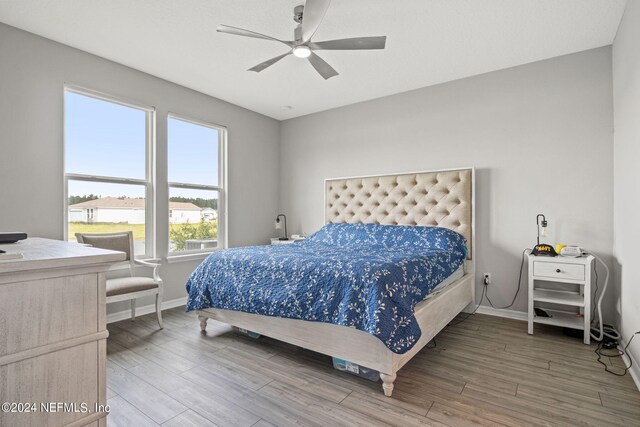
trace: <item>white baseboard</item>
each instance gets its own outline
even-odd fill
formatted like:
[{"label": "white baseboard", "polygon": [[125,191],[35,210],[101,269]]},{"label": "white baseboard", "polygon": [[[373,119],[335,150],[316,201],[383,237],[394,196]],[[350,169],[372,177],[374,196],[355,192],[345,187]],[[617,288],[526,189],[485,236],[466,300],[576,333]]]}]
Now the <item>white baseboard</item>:
[{"label": "white baseboard", "polygon": [[488,315],[493,316],[526,321],[528,320],[528,316],[526,312],[504,309],[498,309],[488,306],[480,305],[477,310],[476,313]]},{"label": "white baseboard", "polygon": [[[638,365],[637,360],[633,358],[633,356],[628,352],[622,356],[624,362],[628,367],[631,362],[631,368],[628,370],[638,390],[640,390],[640,365]],[[625,346],[621,343],[617,348],[622,351]]]},{"label": "white baseboard", "polygon": [[[107,323],[111,323],[131,318],[131,313],[129,309],[126,310],[107,314]],[[162,310],[166,310],[172,308],[178,307],[186,304],[187,298],[185,295],[184,297],[162,302]],[[155,313],[155,304],[149,304],[149,305],[138,307],[136,307],[136,316],[139,316],[152,313]]]}]

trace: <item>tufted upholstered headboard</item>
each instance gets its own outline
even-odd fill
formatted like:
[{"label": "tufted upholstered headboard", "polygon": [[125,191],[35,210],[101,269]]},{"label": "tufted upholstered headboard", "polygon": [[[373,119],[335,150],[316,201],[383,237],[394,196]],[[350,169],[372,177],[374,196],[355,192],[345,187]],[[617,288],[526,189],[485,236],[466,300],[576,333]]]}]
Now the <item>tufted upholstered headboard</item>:
[{"label": "tufted upholstered headboard", "polygon": [[437,226],[453,229],[463,235],[467,239],[468,259],[473,259],[474,193],[474,168],[461,168],[458,169],[387,175],[329,179],[325,180],[325,223],[372,223],[396,225]]}]

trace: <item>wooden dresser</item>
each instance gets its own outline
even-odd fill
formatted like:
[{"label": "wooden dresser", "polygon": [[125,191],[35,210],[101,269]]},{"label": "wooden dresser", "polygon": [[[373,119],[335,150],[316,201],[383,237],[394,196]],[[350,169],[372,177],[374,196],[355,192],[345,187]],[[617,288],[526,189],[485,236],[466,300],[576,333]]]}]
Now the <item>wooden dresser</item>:
[{"label": "wooden dresser", "polygon": [[105,426],[107,413],[102,409],[106,403],[106,340],[109,333],[106,329],[105,274],[111,264],[125,259],[124,253],[98,249],[67,242],[37,238],[32,238],[18,243],[0,245],[6,252],[21,252],[24,259],[0,261],[0,405],[0,426]]}]

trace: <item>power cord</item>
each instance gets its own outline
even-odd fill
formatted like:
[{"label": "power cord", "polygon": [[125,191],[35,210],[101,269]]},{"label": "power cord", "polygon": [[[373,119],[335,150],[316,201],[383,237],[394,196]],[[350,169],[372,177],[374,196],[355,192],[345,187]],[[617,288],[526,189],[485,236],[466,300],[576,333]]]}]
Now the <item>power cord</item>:
[{"label": "power cord", "polygon": [[[498,309],[504,309],[509,308],[513,306],[516,300],[521,288],[521,282],[524,264],[525,259],[525,255],[528,249],[525,249],[522,253],[522,258],[521,263],[518,280],[518,286],[511,303],[507,306],[499,307],[494,306],[494,305],[490,299],[488,293],[488,289],[486,292],[486,297],[491,307]],[[487,289],[489,284],[484,280],[484,289]]]},{"label": "power cord", "polygon": [[[602,357],[621,357],[626,354],[628,348],[636,335],[640,334],[640,331],[635,332],[622,350],[615,348],[611,349],[603,348],[604,343],[603,338],[607,337],[615,341],[621,338],[617,330],[610,326],[602,324],[601,306],[602,300],[606,291],[609,277],[609,270],[606,264],[595,253],[591,253],[604,267],[606,272],[606,276],[601,294],[596,306],[594,304],[592,319],[595,319],[596,307],[599,315],[598,325],[599,337],[592,332],[591,334],[592,338],[599,342],[595,352],[597,354],[599,363],[605,366],[605,371],[617,376],[625,376],[632,366],[633,360],[629,357],[630,363],[628,367],[625,365],[623,373],[612,371],[606,363],[601,360]],[[519,273],[517,290],[510,304],[503,307],[495,307],[489,297],[487,289],[489,285],[485,279],[480,300],[474,310],[462,319],[455,322],[450,322],[447,326],[455,326],[465,321],[472,315],[476,313],[485,297],[493,308],[503,309],[512,307],[516,300],[521,288],[521,283],[525,257],[526,252],[530,249],[525,249],[522,254],[521,264]],[[599,279],[596,267],[596,263],[594,263],[595,285],[594,300],[598,290],[598,283]],[[603,353],[603,350],[614,350],[617,354],[609,354]]]},{"label": "power cord", "polygon": [[[595,262],[593,263],[593,267],[595,278],[595,290],[593,296],[592,301],[595,301],[596,299],[599,287],[598,283],[599,279],[597,271],[597,263]],[[591,319],[595,319],[596,306],[597,305],[593,304],[593,307]]]},{"label": "power cord", "polygon": [[485,286],[482,291],[481,298],[474,310],[470,313],[469,313],[462,319],[454,323],[455,322],[451,322],[447,325],[449,326],[454,326],[459,324],[463,322],[468,319],[471,315],[475,314],[485,297],[486,293],[486,286]]},{"label": "power cord", "polygon": [[[618,341],[622,338],[617,330],[610,326],[605,329],[605,325],[603,323],[601,305],[607,289],[610,273],[609,269],[605,262],[595,253],[583,251],[583,255],[592,255],[604,267],[606,274],[602,290],[595,306],[597,310],[598,318],[597,327],[591,327],[590,335],[595,340],[601,342],[606,338],[613,341]],[[594,312],[593,321],[595,324],[595,310]],[[598,334],[594,333],[594,329]]]},{"label": "power cord", "polygon": [[517,289],[512,301],[508,306],[500,307],[495,307],[490,299],[488,295],[488,284],[485,280],[483,283],[483,287],[481,296],[480,300],[474,310],[465,317],[461,319],[456,322],[450,322],[447,326],[454,326],[459,324],[465,321],[472,315],[476,313],[485,298],[485,296],[491,306],[491,307],[501,309],[512,307],[515,302],[520,291],[521,287],[521,282],[523,270],[524,265],[525,255],[528,249],[525,249],[522,254],[521,266],[520,267]]},{"label": "power cord", "polygon": [[621,357],[627,354],[626,352],[631,343],[636,335],[640,334],[639,330],[632,335],[630,339],[622,350],[617,348],[609,349],[604,349],[605,350],[613,350],[617,353],[613,354],[609,354],[603,353],[603,346],[603,341],[599,342],[598,346],[595,351],[598,357],[597,361],[605,367],[605,371],[614,375],[619,376],[625,376],[632,366],[633,362],[630,356],[629,359],[630,365],[627,367],[623,360],[625,367],[622,373],[617,372],[610,370],[607,364],[601,360],[601,357]]},{"label": "power cord", "polygon": [[[620,334],[614,327],[604,324],[602,318],[601,304],[607,289],[610,272],[608,267],[600,257],[592,252],[583,252],[583,254],[591,254],[604,267],[606,275],[600,295],[594,308],[592,319],[594,319],[594,323],[595,327],[591,327],[591,337],[595,340],[599,342],[595,352],[598,357],[597,361],[605,367],[605,371],[616,376],[625,376],[633,364],[633,360],[629,357],[630,364],[627,368],[626,364],[622,373],[611,370],[607,364],[600,359],[603,357],[621,357],[627,354],[626,351],[636,335],[640,333],[640,331],[635,332],[621,351],[619,348],[614,347],[622,338]],[[598,276],[596,266],[594,262],[594,270],[596,281],[594,299],[598,291]],[[596,324],[595,320],[595,316],[597,308],[598,320]],[[605,351],[615,351],[614,355]]]}]

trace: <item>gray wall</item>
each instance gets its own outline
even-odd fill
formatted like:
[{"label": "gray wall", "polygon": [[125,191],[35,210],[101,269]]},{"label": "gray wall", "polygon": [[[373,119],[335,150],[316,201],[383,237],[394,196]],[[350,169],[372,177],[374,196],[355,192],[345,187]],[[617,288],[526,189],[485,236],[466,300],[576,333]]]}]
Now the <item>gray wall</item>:
[{"label": "gray wall", "polygon": [[[515,292],[522,250],[535,244],[537,212],[546,213],[552,236],[546,241],[581,245],[610,259],[612,248],[612,123],[611,48],[605,47],[430,87],[285,121],[281,128],[281,153],[280,200],[281,210],[289,215],[291,231],[313,232],[323,225],[323,179],[331,177],[378,174],[469,166],[477,167],[477,272],[492,272],[494,285],[488,290],[494,304],[501,306],[509,303]],[[526,289],[522,289],[514,309],[526,311]],[[481,286],[479,277],[476,291],[480,296]]]},{"label": "gray wall", "polygon": [[[629,339],[632,333],[640,330],[640,271],[636,264],[635,255],[640,237],[640,222],[638,218],[640,211],[640,51],[637,44],[640,39],[640,2],[631,1],[627,3],[626,11],[618,31],[613,50],[614,123],[615,127],[614,148],[614,252],[616,264],[616,279],[620,281],[619,302],[617,306],[620,328],[625,341]],[[629,349],[635,361],[636,380],[640,380],[640,370],[638,366],[640,359],[640,337],[636,337]]]},{"label": "gray wall", "polygon": [[[611,49],[602,48],[439,85],[278,123],[266,117],[64,45],[0,24],[0,181],[0,228],[26,231],[33,236],[63,238],[62,161],[62,84],[71,83],[155,107],[158,120],[157,151],[161,160],[166,154],[166,116],[169,111],[229,127],[229,237],[231,246],[265,243],[274,232],[272,222],[278,208],[288,214],[290,232],[313,232],[322,225],[323,178],[467,166],[477,167],[477,211],[478,272],[493,272],[492,299],[497,306],[508,303],[515,290],[521,251],[535,242],[535,214],[544,212],[550,220],[551,242],[577,243],[610,259],[612,244],[612,126]],[[164,265],[163,273],[167,283],[166,300],[183,296],[183,283],[198,261]],[[158,163],[158,205],[166,203],[166,162]],[[168,236],[158,234],[158,256],[163,256]],[[522,291],[514,309],[525,310],[526,291]],[[158,226],[167,222],[166,213],[159,212]],[[629,161],[623,153],[619,161]]]},{"label": "gray wall", "polygon": [[[22,230],[30,235],[59,239],[63,237],[63,84],[70,83],[157,108],[157,147],[158,161],[157,197],[158,207],[167,204],[166,175],[166,118],[169,112],[226,126],[228,130],[229,192],[229,246],[265,243],[274,232],[273,223],[277,208],[279,122],[250,111],[118,64],[0,23],[0,230]],[[199,262],[192,261],[162,266],[162,273],[166,284],[165,299],[170,300],[185,295],[184,284],[188,275]],[[158,256],[165,256],[168,236],[164,233],[157,233]],[[161,209],[158,213],[158,230],[168,223],[167,212]],[[109,312],[124,308],[111,306]],[[141,301],[140,306],[151,301]]]}]

